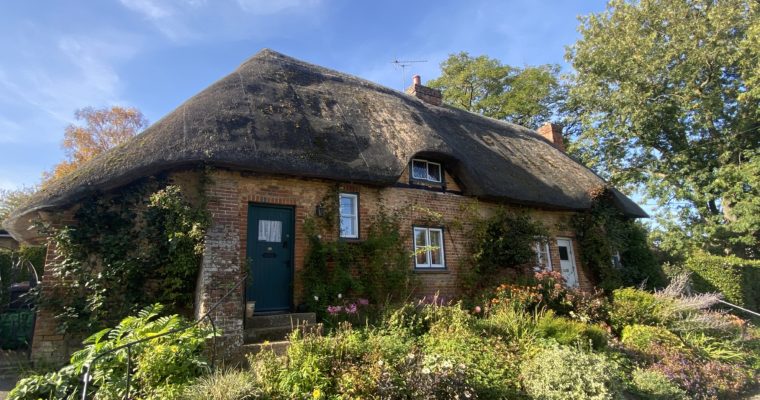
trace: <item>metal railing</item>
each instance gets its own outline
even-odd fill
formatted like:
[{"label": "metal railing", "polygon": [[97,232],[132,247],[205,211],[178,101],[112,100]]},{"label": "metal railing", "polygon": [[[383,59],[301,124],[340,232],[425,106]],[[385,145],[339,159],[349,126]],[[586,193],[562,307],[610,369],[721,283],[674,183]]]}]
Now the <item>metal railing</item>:
[{"label": "metal railing", "polygon": [[82,400],[86,400],[88,386],[93,368],[97,361],[110,354],[113,354],[126,348],[127,354],[126,383],[126,391],[124,399],[130,400],[130,388],[132,371],[131,360],[131,350],[132,346],[158,338],[187,330],[200,324],[204,319],[208,319],[212,327],[212,343],[211,364],[214,365],[216,354],[216,342],[217,332],[214,320],[210,316],[214,310],[247,280],[248,274],[245,274],[201,317],[191,324],[156,335],[136,340],[114,348],[99,354],[89,361],[84,366]]},{"label": "metal railing", "polygon": [[727,302],[723,300],[717,300],[719,303],[724,304],[752,315],[758,317],[760,317],[760,313],[753,311],[737,305]]}]

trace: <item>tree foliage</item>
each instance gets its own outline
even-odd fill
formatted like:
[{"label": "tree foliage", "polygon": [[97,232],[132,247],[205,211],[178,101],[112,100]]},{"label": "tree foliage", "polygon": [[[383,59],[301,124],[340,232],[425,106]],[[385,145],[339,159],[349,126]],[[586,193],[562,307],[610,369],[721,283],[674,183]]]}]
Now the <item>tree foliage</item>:
[{"label": "tree foliage", "polygon": [[10,215],[10,213],[37,190],[37,186],[23,186],[17,189],[0,189],[0,223]]},{"label": "tree foliage", "polygon": [[441,65],[442,77],[427,82],[428,86],[440,89],[446,104],[490,117],[536,128],[550,119],[554,107],[562,96],[562,89],[558,79],[559,67],[554,65],[529,66],[520,68],[502,64],[499,60],[485,56],[471,57],[466,51],[449,56]]},{"label": "tree foliage", "polygon": [[645,0],[629,2],[612,0],[605,11],[581,19],[580,31],[582,38],[569,49],[567,57],[576,71],[568,97],[569,127],[576,139],[571,151],[615,184],[643,190],[648,197],[677,210],[676,218],[686,231],[683,236],[714,252],[729,252],[746,257],[758,257],[757,248],[760,236],[760,101],[758,57],[760,53],[760,4],[750,0]]},{"label": "tree foliage", "polygon": [[52,172],[46,174],[45,178],[49,179],[65,175],[76,169],[79,165],[101,153],[124,142],[138,133],[148,125],[148,121],[138,109],[131,107],[113,106],[109,108],[95,109],[91,107],[80,109],[75,112],[76,119],[85,123],[82,125],[70,124],[65,130],[62,146],[66,155],[66,159],[55,166]]}]

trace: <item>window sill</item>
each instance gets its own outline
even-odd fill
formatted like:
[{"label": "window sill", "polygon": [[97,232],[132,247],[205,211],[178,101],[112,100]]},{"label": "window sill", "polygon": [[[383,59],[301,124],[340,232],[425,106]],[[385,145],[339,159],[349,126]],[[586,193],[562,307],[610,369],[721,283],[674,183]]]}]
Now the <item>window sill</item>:
[{"label": "window sill", "polygon": [[415,273],[424,274],[449,274],[450,270],[447,268],[414,268],[413,272]]}]

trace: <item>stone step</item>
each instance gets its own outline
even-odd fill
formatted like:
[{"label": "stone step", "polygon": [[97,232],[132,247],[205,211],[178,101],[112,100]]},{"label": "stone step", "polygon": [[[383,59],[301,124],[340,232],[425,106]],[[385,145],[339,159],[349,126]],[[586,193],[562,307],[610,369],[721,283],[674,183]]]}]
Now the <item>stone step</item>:
[{"label": "stone step", "polygon": [[280,327],[294,328],[305,324],[312,325],[316,323],[316,317],[315,313],[283,313],[285,314],[256,315],[246,320],[246,328],[254,329]]},{"label": "stone step", "polygon": [[290,334],[293,330],[290,326],[275,326],[277,327],[272,327],[248,329],[245,330],[245,343],[257,343],[267,341],[279,341],[287,339]]}]

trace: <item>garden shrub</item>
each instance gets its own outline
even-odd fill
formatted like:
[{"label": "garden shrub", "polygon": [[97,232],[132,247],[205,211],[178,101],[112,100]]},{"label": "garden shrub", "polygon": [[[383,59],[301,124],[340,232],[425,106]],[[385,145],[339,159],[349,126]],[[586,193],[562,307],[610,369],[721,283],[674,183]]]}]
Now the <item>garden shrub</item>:
[{"label": "garden shrub", "polygon": [[645,353],[654,345],[658,345],[670,349],[684,347],[682,340],[677,336],[665,328],[660,327],[635,324],[626,326],[622,331],[621,336],[621,342],[628,347],[634,350]]},{"label": "garden shrub", "polygon": [[601,327],[571,320],[563,317],[556,317],[553,312],[548,311],[538,319],[536,326],[537,330],[542,337],[554,340],[561,345],[589,345],[596,350],[602,350],[607,344],[607,334]]},{"label": "garden shrub", "polygon": [[748,371],[741,365],[702,359],[690,352],[678,350],[655,344],[646,350],[652,362],[647,369],[662,373],[672,382],[688,393],[689,398],[698,399],[735,398],[752,383],[756,382],[756,371]]},{"label": "garden shrub", "polygon": [[82,385],[81,380],[81,375],[75,366],[69,365],[57,371],[25,377],[17,382],[15,386],[8,395],[8,400],[35,400],[44,399],[79,400],[81,396]]},{"label": "garden shrub", "polygon": [[632,373],[632,389],[639,399],[644,400],[687,400],[688,398],[685,391],[669,380],[662,372],[638,369],[635,369]]},{"label": "garden shrub", "polygon": [[[142,342],[133,346],[131,350],[133,373],[131,387],[131,395],[138,398],[161,399],[181,398],[182,386],[209,370],[202,352],[204,343],[212,334],[210,330],[200,326],[195,326],[183,331]],[[177,315],[160,316],[164,308],[156,303],[140,311],[138,315],[125,318],[116,327],[99,331],[84,341],[85,348],[71,355],[70,364],[58,371],[44,376],[34,376],[21,380],[10,394],[8,399],[44,398],[54,393],[54,398],[66,398],[70,396],[80,396],[81,385],[68,384],[69,380],[80,380],[86,366],[101,354],[135,340],[145,339],[186,326],[190,323]],[[127,348],[123,348],[101,358],[91,367],[91,383],[89,396],[95,396],[99,399],[122,399],[126,393]]]},{"label": "garden shrub", "polygon": [[685,261],[686,268],[693,272],[692,278],[695,291],[700,292],[721,292],[727,301],[754,310],[760,309],[760,260],[748,260],[733,256],[720,256],[712,255],[702,252],[694,252]]},{"label": "garden shrub", "polygon": [[519,380],[517,374],[518,359],[514,348],[496,337],[485,337],[471,328],[471,322],[457,318],[459,311],[454,311],[459,307],[444,307],[453,310],[454,317],[450,319],[442,318],[432,324],[429,332],[422,340],[423,351],[428,355],[434,355],[457,364],[463,364],[466,368],[467,380],[481,399],[492,399],[513,398],[519,389]]},{"label": "garden shrub", "polygon": [[659,299],[651,293],[642,290],[631,288],[615,289],[612,294],[612,302],[609,316],[611,326],[619,333],[625,326],[637,324],[648,325],[660,325],[664,323],[663,318],[664,309],[666,305],[666,300]]},{"label": "garden shrub", "polygon": [[616,365],[601,354],[588,353],[576,348],[560,346],[546,348],[540,351],[532,358],[524,363],[521,368],[521,374],[524,388],[531,398],[539,400],[605,400],[617,398],[620,390],[620,384]]},{"label": "garden shrub", "polygon": [[183,399],[192,400],[252,400],[260,398],[262,394],[257,387],[256,382],[248,371],[229,369],[231,370],[218,370],[208,375],[200,377],[184,389],[183,395]]}]

